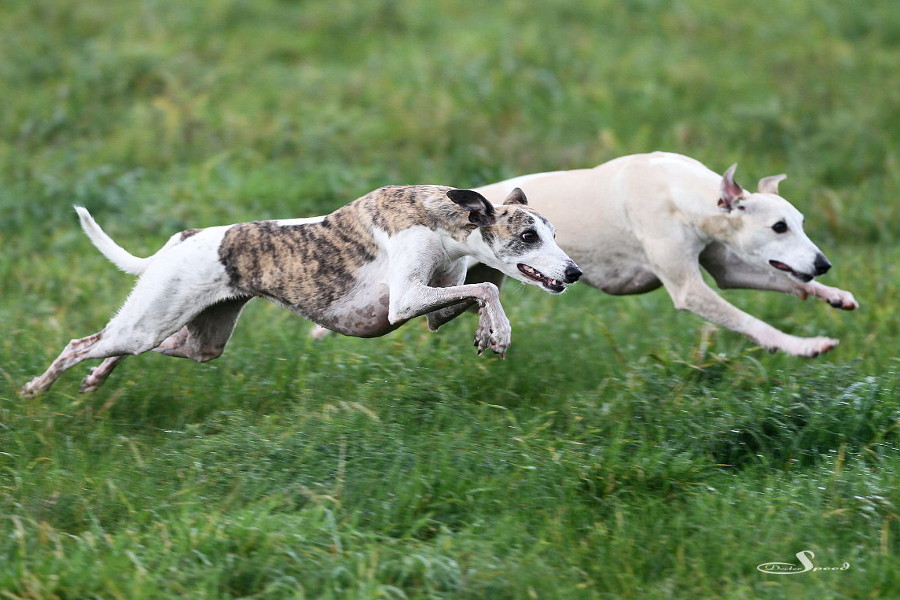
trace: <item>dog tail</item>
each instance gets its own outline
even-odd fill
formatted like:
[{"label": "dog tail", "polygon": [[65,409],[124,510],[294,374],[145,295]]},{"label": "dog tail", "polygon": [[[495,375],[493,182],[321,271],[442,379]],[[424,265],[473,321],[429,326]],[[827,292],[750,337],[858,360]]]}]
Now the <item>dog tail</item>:
[{"label": "dog tail", "polygon": [[124,272],[135,275],[140,275],[147,268],[150,258],[141,258],[133,255],[118,245],[104,232],[85,208],[80,206],[73,206],[78,215],[83,229],[85,233],[97,249],[108,259]]}]

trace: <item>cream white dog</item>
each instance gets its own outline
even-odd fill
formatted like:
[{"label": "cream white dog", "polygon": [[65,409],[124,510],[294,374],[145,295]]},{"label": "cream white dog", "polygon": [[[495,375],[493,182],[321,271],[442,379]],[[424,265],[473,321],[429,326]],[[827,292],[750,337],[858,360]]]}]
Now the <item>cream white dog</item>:
[{"label": "cream white dog", "polygon": [[735,165],[719,176],[696,160],[677,154],[659,152],[621,157],[594,168],[527,175],[476,189],[492,202],[500,202],[512,188],[522,188],[531,204],[558,227],[557,243],[581,266],[585,283],[613,295],[639,294],[664,286],[678,309],[687,310],[721,326],[743,334],[771,351],[781,350],[796,356],[812,357],[832,349],[839,341],[825,337],[804,338],[786,334],[728,303],[703,282],[701,266],[711,274],[720,288],[745,288],[783,292],[805,298],[813,295],[840,309],[851,310],[859,306],[851,293],[812,280],[828,271],[831,264],[803,231],[803,215],[777,192],[784,175],[762,178],[755,193],[742,189],[734,180]]},{"label": "cream white dog", "polygon": [[[582,273],[554,241],[554,226],[529,206],[521,190],[512,190],[503,204],[493,205],[477,192],[438,186],[391,186],[376,190],[324,217],[254,222],[184,231],[174,235],[154,256],[139,259],[119,246],[99,227],[85,208],[77,207],[83,229],[98,249],[122,270],[140,277],[126,302],[101,332],[71,341],[46,371],[26,384],[20,393],[29,398],[45,391],[66,370],[88,359],[106,359],[82,381],[81,391],[94,391],[126,356],[151,351],[204,362],[221,355],[245,304],[254,297],[267,298],[333,331],[356,337],[383,336],[418,315],[441,314],[441,309],[458,304],[480,307],[475,343],[479,353],[489,349],[503,356],[510,343],[510,324],[499,301],[499,289],[492,283],[464,284],[468,259],[476,260],[524,282],[559,294]],[[442,323],[428,316],[434,330]]]}]

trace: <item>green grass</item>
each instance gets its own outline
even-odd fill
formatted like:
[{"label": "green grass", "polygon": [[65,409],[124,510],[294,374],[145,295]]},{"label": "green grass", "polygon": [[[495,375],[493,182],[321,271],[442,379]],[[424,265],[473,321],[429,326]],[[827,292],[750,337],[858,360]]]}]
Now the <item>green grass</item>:
[{"label": "green grass", "polygon": [[[900,265],[898,182],[900,11],[892,3],[774,2],[469,2],[112,1],[11,0],[0,12],[0,563],[0,599],[115,598],[817,599],[897,598],[900,548]],[[675,311],[665,292],[617,299],[579,286],[559,298],[511,283],[502,296],[514,330],[507,361],[474,354],[474,319],[467,315],[432,335],[417,321],[382,339],[307,339],[308,323],[267,303],[250,304],[224,357],[204,366],[157,355],[129,358],[95,395],[76,393],[83,369],[74,369],[38,400],[20,399],[16,389],[46,367],[68,339],[98,330],[127,293],[131,279],[116,272],[82,235],[69,206],[86,204],[112,237],[137,254],[151,253],[178,229],[257,218],[320,215],[384,183],[438,183],[465,187],[535,171],[590,166],[623,154],[660,149],[683,152],[720,171],[737,161],[739,182],[787,171],[783,193],[807,214],[807,230],[836,264],[825,283],[852,290],[863,306],[853,314],[767,292],[726,292],[727,299],[789,333],[840,337],[840,347],[813,361],[766,353],[735,333],[709,330],[699,318]],[[818,567],[850,564],[849,570],[778,576],[757,571],[762,562],[794,562],[800,550],[813,550]]]}]

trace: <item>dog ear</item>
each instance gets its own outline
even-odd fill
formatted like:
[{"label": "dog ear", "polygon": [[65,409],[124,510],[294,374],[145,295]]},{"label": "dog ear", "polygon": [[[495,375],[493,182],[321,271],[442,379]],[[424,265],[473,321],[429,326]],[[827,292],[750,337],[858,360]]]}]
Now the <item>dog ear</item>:
[{"label": "dog ear", "polygon": [[761,193],[778,194],[778,184],[787,177],[785,174],[776,175],[767,177],[761,179],[758,184],[758,191]]},{"label": "dog ear", "polygon": [[516,187],[517,188],[513,189],[503,203],[505,205],[527,205],[527,199],[524,193],[520,188]]},{"label": "dog ear", "polygon": [[456,189],[452,189],[447,192],[447,196],[455,203],[465,210],[469,211],[469,221],[481,227],[489,226],[494,224],[496,220],[495,215],[495,210],[492,204],[480,194],[472,190]]},{"label": "dog ear", "polygon": [[738,203],[742,196],[744,191],[739,184],[734,181],[734,174],[738,164],[733,164],[725,173],[721,182],[720,195],[718,202],[719,208],[724,212],[729,213],[735,208],[739,208]]}]

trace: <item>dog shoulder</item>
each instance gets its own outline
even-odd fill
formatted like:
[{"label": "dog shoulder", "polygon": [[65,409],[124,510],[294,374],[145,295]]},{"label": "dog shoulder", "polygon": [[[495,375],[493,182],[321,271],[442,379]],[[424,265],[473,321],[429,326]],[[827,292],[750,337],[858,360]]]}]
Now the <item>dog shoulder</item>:
[{"label": "dog shoulder", "polygon": [[468,222],[467,213],[451,201],[446,195],[451,188],[446,186],[416,185],[414,186],[388,186],[380,188],[354,202],[355,208],[360,214],[361,219],[369,222],[373,229],[378,229],[392,236],[416,226],[422,226],[432,231],[443,229],[452,233],[463,230]]}]

